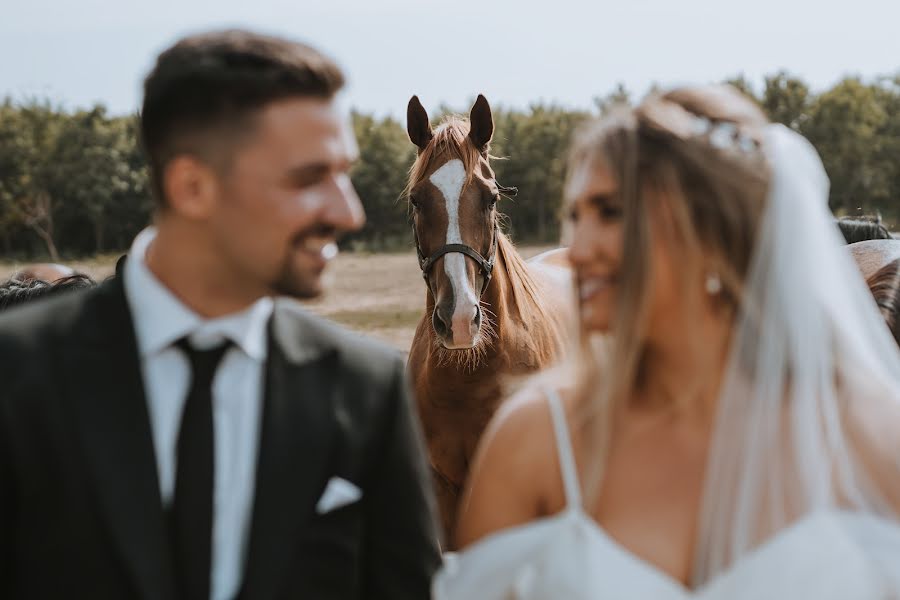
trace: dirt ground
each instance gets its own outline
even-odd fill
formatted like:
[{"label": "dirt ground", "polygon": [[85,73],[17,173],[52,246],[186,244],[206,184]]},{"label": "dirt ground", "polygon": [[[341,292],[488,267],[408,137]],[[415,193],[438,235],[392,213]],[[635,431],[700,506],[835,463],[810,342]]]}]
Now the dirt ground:
[{"label": "dirt ground", "polygon": [[365,332],[389,343],[405,352],[409,349],[416,326],[424,311],[426,290],[414,253],[395,254],[342,254],[330,265],[325,285],[326,291],[322,297],[305,303],[312,311],[359,331]]},{"label": "dirt ground", "polygon": [[[413,252],[376,254],[360,253],[343,253],[331,264],[326,274],[326,293],[320,298],[304,303],[314,312],[359,331],[372,335],[406,352],[410,346],[416,326],[424,311],[426,290]],[[99,280],[112,274],[117,254],[81,261],[73,261],[66,264]],[[0,279],[4,279],[24,265],[20,263],[0,262]],[[523,256],[530,257],[548,248],[545,247],[524,247],[520,249]]]}]

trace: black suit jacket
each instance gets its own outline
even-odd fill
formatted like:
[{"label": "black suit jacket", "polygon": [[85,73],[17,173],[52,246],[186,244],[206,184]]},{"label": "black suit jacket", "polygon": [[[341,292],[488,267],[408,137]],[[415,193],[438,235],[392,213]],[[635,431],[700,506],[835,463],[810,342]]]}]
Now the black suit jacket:
[{"label": "black suit jacket", "polygon": [[[133,328],[120,278],[92,290],[38,303],[0,315],[0,598],[39,600],[64,598],[173,600],[173,573],[162,508],[149,420]],[[272,319],[254,504],[241,599],[427,599],[431,575],[439,563],[433,506],[421,443],[399,356],[305,313],[293,303],[277,303]],[[362,488],[362,500],[319,516],[314,507],[332,476],[341,476]]]}]

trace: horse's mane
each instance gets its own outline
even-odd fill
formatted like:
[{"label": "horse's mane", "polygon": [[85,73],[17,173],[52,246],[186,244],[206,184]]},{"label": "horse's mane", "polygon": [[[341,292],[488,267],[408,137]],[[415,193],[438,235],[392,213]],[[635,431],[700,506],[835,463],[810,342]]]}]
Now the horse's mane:
[{"label": "horse's mane", "polygon": [[449,156],[449,160],[455,158],[461,160],[466,174],[465,184],[469,184],[481,157],[480,152],[468,138],[470,125],[467,119],[454,115],[448,115],[433,132],[433,138],[425,149],[420,152],[410,169],[407,186],[404,190],[404,195],[408,199],[411,191],[414,186],[425,179],[427,167],[434,159],[445,156]]},{"label": "horse's mane", "polygon": [[526,324],[531,320],[536,320],[546,323],[554,322],[544,306],[540,285],[531,274],[525,261],[515,248],[512,242],[502,231],[498,241],[498,255],[506,266],[511,289],[514,308]]}]

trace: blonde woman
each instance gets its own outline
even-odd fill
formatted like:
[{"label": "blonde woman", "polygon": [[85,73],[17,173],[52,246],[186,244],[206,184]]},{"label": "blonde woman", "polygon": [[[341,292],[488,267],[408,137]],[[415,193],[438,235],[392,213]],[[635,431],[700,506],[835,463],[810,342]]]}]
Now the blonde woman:
[{"label": "blonde woman", "polygon": [[845,252],[828,207],[828,181],[814,148],[794,131],[768,123],[757,107],[731,87],[676,89],[609,116],[581,132],[572,153],[567,191],[571,252],[579,291],[582,345],[579,364],[536,381],[495,418],[482,441],[462,507],[456,542],[466,550],[449,560],[433,586],[438,600],[480,598],[589,599],[870,599],[900,597],[900,357],[857,270]]}]

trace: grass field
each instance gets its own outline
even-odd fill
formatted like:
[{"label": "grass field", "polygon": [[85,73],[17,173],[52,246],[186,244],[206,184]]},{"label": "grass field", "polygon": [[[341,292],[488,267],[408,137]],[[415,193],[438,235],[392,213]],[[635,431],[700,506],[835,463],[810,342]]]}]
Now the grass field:
[{"label": "grass field", "polygon": [[[320,298],[305,303],[314,312],[354,329],[381,339],[405,352],[409,348],[416,326],[424,311],[426,289],[413,252],[405,253],[342,253],[326,271],[326,293]],[[108,255],[82,261],[72,261],[67,263],[78,271],[86,273],[99,280],[111,275],[117,255]],[[4,279],[24,265],[20,263],[0,262],[0,279]],[[525,257],[532,256],[548,248],[545,247],[525,247],[520,250]]]}]

